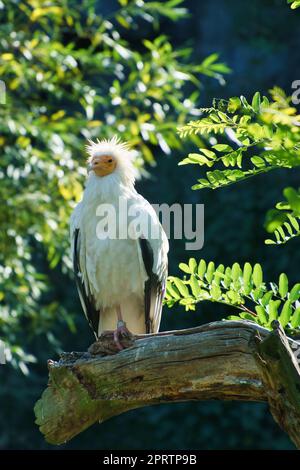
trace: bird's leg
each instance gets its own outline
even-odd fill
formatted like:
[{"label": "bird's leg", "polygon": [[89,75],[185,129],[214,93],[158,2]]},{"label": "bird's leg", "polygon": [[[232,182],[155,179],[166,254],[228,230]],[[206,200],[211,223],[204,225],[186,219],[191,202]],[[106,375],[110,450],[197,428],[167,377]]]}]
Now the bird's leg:
[{"label": "bird's leg", "polygon": [[119,350],[123,350],[125,347],[121,344],[120,340],[122,336],[126,336],[130,337],[131,335],[130,331],[127,329],[126,324],[123,320],[120,307],[118,304],[117,309],[117,319],[118,317],[117,327],[114,331],[113,333],[114,341],[117,346]]}]

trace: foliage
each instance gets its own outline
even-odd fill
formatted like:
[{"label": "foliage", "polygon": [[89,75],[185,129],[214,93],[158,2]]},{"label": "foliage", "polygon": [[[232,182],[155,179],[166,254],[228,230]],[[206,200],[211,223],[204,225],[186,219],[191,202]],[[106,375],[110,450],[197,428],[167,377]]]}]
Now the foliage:
[{"label": "foliage", "polygon": [[[125,140],[129,140],[137,154],[137,165],[142,168],[144,161],[153,164],[158,145],[166,155],[173,149],[180,148],[181,143],[175,132],[176,125],[195,112],[195,104],[198,97],[199,74],[206,74],[218,78],[229,69],[213,56],[199,65],[190,64],[190,48],[174,49],[168,39],[159,33],[161,17],[177,20],[187,15],[181,0],[169,0],[165,2],[149,2],[120,0],[120,9],[104,17],[93,0],[76,1],[70,0],[47,2],[40,0],[29,0],[23,2],[15,1],[8,3],[2,13],[0,32],[1,53],[0,58],[0,75],[6,86],[6,104],[0,106],[0,141],[2,157],[0,195],[4,203],[0,218],[1,227],[0,246],[0,298],[1,304],[0,333],[13,355],[12,363],[21,365],[23,372],[27,371],[25,363],[34,358],[24,352],[24,337],[32,338],[36,335],[44,335],[57,347],[54,337],[48,330],[54,321],[66,321],[74,331],[74,324],[70,312],[66,313],[65,305],[53,300],[51,270],[58,265],[56,273],[67,272],[70,266],[68,254],[68,221],[70,212],[81,196],[85,172],[84,144],[86,139],[111,136],[117,133]],[[141,27],[148,28],[151,39],[137,40]],[[192,91],[185,101],[187,87]],[[130,42],[130,33],[136,39]]]},{"label": "foliage", "polygon": [[[225,96],[230,96],[240,90],[249,96],[257,89],[268,90],[277,80],[287,89],[297,76],[299,41],[297,14],[290,11],[285,2],[274,0],[245,2],[220,0],[218,8],[224,27],[217,24],[213,3],[186,0],[184,6],[190,7],[192,14],[175,24],[166,17],[159,16],[151,22],[137,17],[130,22],[130,28],[124,29],[109,12],[118,2],[110,0],[97,0],[97,15],[106,15],[131,50],[144,54],[142,39],[148,38],[151,42],[162,33],[168,37],[173,49],[191,40],[195,60],[201,61],[201,51],[211,51],[214,44],[230,64],[234,71],[221,93]],[[90,429],[61,447],[65,449],[163,449],[167,446],[172,449],[285,449],[293,447],[273,420],[265,404],[212,401],[159,405],[124,414]],[[21,333],[11,342],[36,355],[38,363],[30,365],[28,377],[8,365],[0,366],[1,392],[0,449],[50,449],[36,428],[32,413],[33,406],[47,382],[46,360],[56,356],[53,345],[46,336],[62,340],[65,350],[82,350],[93,339],[81,312],[73,280],[62,275],[60,262],[53,270],[48,268],[40,241],[33,249],[35,271],[47,273],[47,290],[36,300],[35,321],[28,325],[28,315],[19,315]],[[231,265],[238,253],[240,262],[249,259],[254,263],[258,258],[270,280],[275,270],[288,272],[290,279],[297,280],[300,254],[295,248],[295,241],[276,251],[276,263],[262,244],[261,235],[256,228],[263,212],[278,199],[278,188],[297,184],[288,180],[289,172],[270,172],[265,178],[251,179],[241,187],[237,186],[219,192],[201,191],[201,202],[205,202],[206,239],[201,256]],[[199,200],[200,193],[189,190],[188,183],[193,177],[194,166],[177,167],[173,161],[186,150],[170,147],[172,151],[170,158],[160,158],[156,169],[147,167],[151,177],[139,180],[138,189],[151,201],[194,203]],[[198,304],[197,314],[190,310],[182,315],[176,315],[174,310],[164,310],[162,329],[175,329],[194,326],[218,318],[217,303]],[[183,242],[173,239],[169,258],[170,272],[174,273],[179,262],[186,256]],[[201,78],[201,98],[218,95],[218,82]],[[81,165],[85,159],[83,148],[85,137],[80,136],[72,154],[73,161]],[[45,324],[45,309],[51,299],[61,307],[59,312],[54,308]],[[76,335],[68,333],[67,321],[75,311]],[[64,41],[78,33],[62,23],[66,35]],[[157,159],[161,152],[158,146],[145,141]],[[37,106],[52,106],[53,97],[48,95],[47,100],[37,101]],[[1,9],[0,36],[10,39],[2,30],[6,17]],[[117,123],[107,127],[101,116],[105,132],[116,132]],[[40,189],[51,198],[58,197],[45,187],[42,180]],[[192,86],[186,81],[183,101],[192,91]],[[74,117],[72,111],[74,104],[79,106],[79,100],[71,100],[71,112],[65,107],[68,116]],[[0,4],[12,10],[14,0],[4,0]],[[116,439],[116,428],[131,430]],[[52,152],[47,151],[45,165],[52,161]],[[39,34],[40,22],[36,23],[36,31],[31,30],[31,36]],[[107,110],[114,114],[117,108],[109,102]],[[62,305],[68,312],[68,316],[61,320]],[[76,178],[81,184],[83,175],[75,170]],[[126,139],[131,133],[129,127],[121,135]],[[21,192],[25,177],[16,188]],[[174,112],[174,126],[178,120],[178,114]],[[51,65],[53,81],[56,69]],[[23,107],[26,101],[20,101],[17,107]],[[76,132],[71,125],[72,140]],[[52,238],[61,235],[57,229]],[[3,202],[1,211],[8,212]],[[139,10],[142,14],[148,2]],[[90,56],[87,43],[86,56]],[[166,5],[167,1],[154,3]],[[22,208],[18,206],[17,218]],[[267,184],[267,195],[263,196]],[[8,337],[12,338],[12,327]],[[170,94],[177,95],[177,89]],[[198,116],[193,114],[187,120]],[[289,48],[294,47],[291,55]],[[199,433],[199,421],[202,425]]]},{"label": "foliage", "polygon": [[265,226],[268,232],[275,234],[275,240],[271,239],[266,239],[265,244],[280,244],[285,243],[289,240],[300,235],[300,228],[299,224],[300,214],[300,189],[297,190],[291,187],[284,188],[283,195],[287,198],[283,201],[276,204],[276,208],[268,212],[266,218]]},{"label": "foliage", "polygon": [[289,6],[293,9],[299,8],[300,6],[300,1],[298,0],[287,0],[288,4],[292,4]]},{"label": "foliage", "polygon": [[[212,107],[201,109],[202,117],[196,121],[191,121],[179,129],[179,135],[184,138],[201,134],[209,144],[209,148],[199,148],[199,152],[189,154],[178,165],[196,165],[211,168],[191,189],[214,189],[230,185],[279,168],[297,168],[300,164],[300,116],[291,104],[291,99],[277,86],[270,91],[271,99],[256,92],[249,103],[244,96],[218,100],[214,99]],[[242,269],[238,262],[227,268],[222,264],[216,267],[214,263],[202,260],[198,263],[191,257],[189,264],[181,263],[178,267],[190,277],[182,279],[173,276],[168,279],[166,302],[171,308],[175,303],[183,304],[187,310],[195,309],[195,303],[206,300],[222,303],[240,310],[239,315],[231,315],[228,319],[247,319],[269,329],[273,320],[278,319],[283,327],[291,334],[300,332],[300,284],[296,283],[289,292],[287,275],[283,273],[279,276],[279,283],[265,284],[261,265],[257,263],[253,267],[247,261]],[[266,220],[266,229],[275,235],[275,240],[267,239],[265,244],[282,244],[292,238],[300,235],[299,217],[300,213],[300,192],[288,186],[284,191],[286,201],[278,203],[275,209],[268,212]],[[294,2],[291,7],[296,9],[298,2]]]},{"label": "foliage", "polygon": [[261,265],[257,263],[252,267],[250,263],[246,262],[243,268],[237,263],[225,268],[223,264],[216,266],[214,262],[207,263],[202,259],[198,264],[195,259],[191,258],[188,264],[182,262],[178,267],[187,275],[182,279],[171,276],[167,285],[166,298],[166,304],[170,307],[177,303],[184,306],[186,310],[194,310],[197,303],[207,300],[231,306],[239,311],[238,315],[230,315],[227,319],[238,320],[249,320],[270,329],[273,320],[278,320],[288,333],[293,334],[300,332],[300,283],[295,284],[290,290],[287,275],[283,272],[279,277],[278,283],[266,283],[263,278],[263,273]]},{"label": "foliage", "polygon": [[[209,188],[214,189],[230,185],[279,168],[295,168],[300,166],[300,118],[295,107],[291,106],[291,98],[287,97],[280,88],[276,87],[271,90],[271,100],[256,91],[250,103],[244,96],[233,97],[228,100],[214,100],[213,107],[201,109],[203,116],[199,120],[190,122],[179,129],[179,133],[182,138],[194,135],[200,135],[209,139],[210,148],[199,148],[199,152],[190,154],[178,164],[183,165],[189,164],[211,168],[191,189]],[[265,243],[284,243],[289,239],[300,234],[297,218],[299,209],[299,194],[292,188],[286,188],[284,193],[288,199],[287,204],[279,203],[275,208],[291,211],[283,216],[278,217],[278,211],[274,211],[268,214],[268,231],[275,231],[276,242],[268,239]]]}]

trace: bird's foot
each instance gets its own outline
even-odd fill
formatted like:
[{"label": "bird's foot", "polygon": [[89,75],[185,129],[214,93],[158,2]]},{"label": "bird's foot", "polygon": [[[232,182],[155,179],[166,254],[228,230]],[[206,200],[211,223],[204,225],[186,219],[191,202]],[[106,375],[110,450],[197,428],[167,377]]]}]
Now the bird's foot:
[{"label": "bird's foot", "polygon": [[125,347],[125,346],[121,344],[122,337],[128,338],[132,338],[132,334],[128,329],[125,322],[121,320],[119,320],[117,324],[117,328],[114,330],[113,335],[114,341],[117,347],[120,351],[126,348]]},{"label": "bird's foot", "polygon": [[120,351],[127,348],[131,347],[134,343],[135,337],[127,328],[125,322],[119,320],[117,326],[116,330],[108,330],[102,331],[98,339],[88,348],[88,352],[93,355],[108,355],[115,354]]}]

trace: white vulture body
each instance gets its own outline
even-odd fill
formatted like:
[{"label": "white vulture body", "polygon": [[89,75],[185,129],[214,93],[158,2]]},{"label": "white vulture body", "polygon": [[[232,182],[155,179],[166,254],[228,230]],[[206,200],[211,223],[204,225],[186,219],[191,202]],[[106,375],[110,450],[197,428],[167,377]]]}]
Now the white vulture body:
[{"label": "white vulture body", "polygon": [[[90,172],[82,200],[76,207],[71,217],[70,231],[75,275],[81,302],[86,316],[97,338],[103,331],[116,329],[119,308],[123,319],[131,333],[140,334],[157,332],[159,328],[167,271],[168,240],[152,207],[134,188],[134,167],[132,161],[132,154],[126,144],[122,144],[115,139],[90,144],[88,151],[90,155],[90,163],[94,164],[95,171]],[[107,226],[102,225],[101,218],[111,207],[116,215],[116,237],[107,236]],[[113,165],[113,170],[103,176],[96,175],[97,164],[101,164],[104,159],[103,165]],[[138,224],[132,222],[138,214]],[[129,227],[129,233],[134,236],[127,236]],[[120,236],[120,232],[126,235]]]}]

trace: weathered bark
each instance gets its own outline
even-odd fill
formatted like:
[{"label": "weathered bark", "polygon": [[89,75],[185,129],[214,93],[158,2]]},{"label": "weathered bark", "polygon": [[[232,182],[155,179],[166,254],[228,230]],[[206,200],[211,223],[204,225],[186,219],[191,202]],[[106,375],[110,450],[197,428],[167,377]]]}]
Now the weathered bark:
[{"label": "weathered bark", "polygon": [[210,399],[256,401],[269,401],[271,410],[278,423],[289,433],[292,440],[300,447],[300,429],[299,425],[300,413],[300,397],[299,368],[289,346],[296,350],[299,346],[297,342],[287,339],[282,331],[270,334],[267,330],[249,322],[230,322],[212,323],[191,329],[167,332],[135,338],[127,344],[128,348],[116,354],[111,339],[106,336],[92,346],[87,353],[67,353],[57,362],[49,361],[49,385],[35,407],[36,421],[48,442],[54,444],[60,444],[70,439],[97,421],[102,422],[114,416],[135,408],[161,403]]},{"label": "weathered bark", "polygon": [[292,440],[299,449],[300,447],[300,370],[297,357],[299,357],[300,345],[294,342],[289,342],[278,322],[273,322],[274,331],[269,334],[263,341],[255,336],[254,340],[257,346],[255,349],[255,355],[258,366],[261,372],[265,390],[272,415],[281,428],[287,432]]}]

